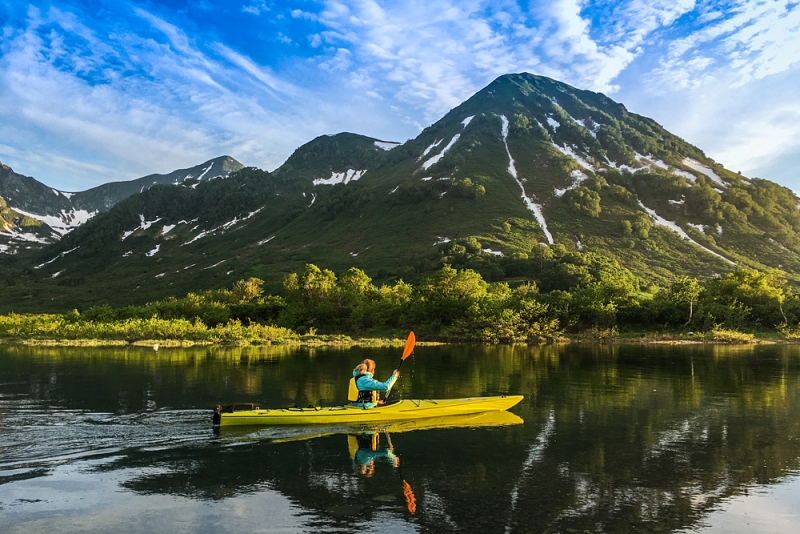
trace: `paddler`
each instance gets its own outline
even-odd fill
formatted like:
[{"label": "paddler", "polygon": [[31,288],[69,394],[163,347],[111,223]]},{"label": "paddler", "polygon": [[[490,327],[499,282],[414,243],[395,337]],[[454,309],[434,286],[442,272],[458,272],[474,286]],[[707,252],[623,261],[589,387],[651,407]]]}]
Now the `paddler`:
[{"label": "paddler", "polygon": [[357,365],[353,372],[353,378],[351,379],[348,398],[351,402],[365,408],[373,408],[386,402],[379,399],[379,392],[390,390],[399,376],[399,372],[396,368],[385,382],[378,381],[373,378],[375,369],[375,362],[370,359],[365,359],[362,363]]}]

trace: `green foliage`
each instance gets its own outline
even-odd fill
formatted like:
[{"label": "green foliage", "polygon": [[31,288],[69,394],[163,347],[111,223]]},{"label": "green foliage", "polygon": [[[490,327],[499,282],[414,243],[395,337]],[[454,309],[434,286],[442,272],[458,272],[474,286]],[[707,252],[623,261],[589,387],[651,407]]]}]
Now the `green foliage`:
[{"label": "green foliage", "polygon": [[[269,342],[296,339],[295,332],[346,333],[359,334],[413,329],[424,338],[491,343],[540,343],[561,340],[565,330],[593,332],[595,337],[609,335],[621,327],[688,328],[705,332],[709,340],[739,343],[753,338],[741,329],[774,327],[788,338],[797,332],[786,325],[800,322],[800,296],[789,291],[780,272],[742,269],[708,281],[704,286],[695,278],[679,277],[667,288],[641,294],[638,279],[611,258],[592,253],[569,252],[562,246],[535,246],[528,255],[498,259],[500,264],[538,271],[541,283],[523,283],[512,288],[506,283],[489,283],[476,270],[455,268],[448,264],[413,286],[401,280],[391,285],[376,286],[363,269],[351,268],[340,275],[312,264],[284,278],[285,297],[262,294],[262,280],[253,278],[237,281],[230,290],[214,290],[128,307],[95,306],[81,314],[76,310],[60,315],[0,315],[0,338],[148,340],[153,339],[182,339],[201,342]],[[482,254],[477,238],[466,238],[448,245],[452,257]]]},{"label": "green foliage", "polygon": [[458,197],[475,200],[486,194],[486,190],[484,186],[478,183],[473,182],[470,178],[466,178],[462,179],[454,179],[453,194]]},{"label": "green foliage", "polygon": [[332,186],[330,191],[320,203],[318,208],[321,212],[326,220],[332,220],[344,212],[356,212],[369,205],[373,197],[372,193],[366,188],[358,183],[345,185],[340,183]]},{"label": "green foliage", "polygon": [[596,218],[599,217],[601,211],[600,202],[600,196],[597,192],[592,190],[585,186],[578,186],[577,188],[569,190],[562,197],[572,211],[578,214]]}]

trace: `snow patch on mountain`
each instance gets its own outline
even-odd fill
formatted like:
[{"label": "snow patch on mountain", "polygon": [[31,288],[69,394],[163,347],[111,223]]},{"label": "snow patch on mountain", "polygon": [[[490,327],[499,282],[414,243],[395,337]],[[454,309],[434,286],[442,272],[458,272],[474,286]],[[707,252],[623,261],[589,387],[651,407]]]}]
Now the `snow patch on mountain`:
[{"label": "snow patch on mountain", "polygon": [[428,155],[432,149],[438,146],[443,140],[444,139],[440,139],[440,140],[433,143],[426,148],[418,159],[417,161],[421,160],[422,159]]},{"label": "snow patch on mountain", "polygon": [[466,128],[472,120],[474,118],[474,114],[473,116],[466,117],[462,122],[463,128]]},{"label": "snow patch on mountain", "polygon": [[[0,235],[3,235],[14,241],[45,244],[50,242],[46,239],[42,238],[33,233],[23,231],[17,228],[11,228],[1,232]],[[5,250],[8,250],[7,246]]]},{"label": "snow patch on mountain", "polygon": [[70,192],[65,192],[61,191],[60,193],[68,199],[71,199],[75,194],[76,193]]},{"label": "snow patch on mountain", "polygon": [[39,269],[53,262],[78,249],[81,246],[77,246],[72,249],[63,252],[58,255],[50,260],[47,261],[34,267],[34,269]]},{"label": "snow patch on mountain", "polygon": [[637,199],[639,206],[648,213],[651,218],[656,224],[670,229],[679,234],[684,239],[689,241],[698,247],[715,256],[735,266],[735,263],[715,252],[694,241],[684,230],[673,221],[669,221],[660,216],[653,210],[644,206],[641,200]]},{"label": "snow patch on mountain", "polygon": [[583,167],[588,170],[593,170],[593,165],[587,160],[582,156],[576,152],[573,148],[568,145],[562,147],[551,141],[552,146],[556,148],[561,153],[574,159]]},{"label": "snow patch on mountain", "polygon": [[269,242],[275,238],[276,236],[274,235],[270,237],[265,239],[258,242],[258,246],[260,246]]},{"label": "snow patch on mountain", "polygon": [[685,200],[684,199],[676,200],[669,199],[668,202],[671,204],[676,205],[680,205],[684,204]]},{"label": "snow patch on mountain", "polygon": [[646,156],[639,153],[635,151],[635,159],[641,164],[650,167],[658,167],[666,170],[670,167],[664,162],[651,156]]},{"label": "snow patch on mountain", "polygon": [[85,210],[61,210],[59,215],[41,215],[25,211],[15,207],[14,210],[23,215],[31,217],[47,225],[56,233],[62,236],[70,232],[96,215],[98,211],[89,212]]},{"label": "snow patch on mountain", "polygon": [[385,151],[389,151],[401,145],[403,143],[393,142],[388,142],[375,140],[374,143],[375,146]]},{"label": "snow patch on mountain", "polygon": [[697,230],[702,233],[705,233],[705,229],[704,225],[700,224],[691,223],[687,223],[687,225]]},{"label": "snow patch on mountain", "polygon": [[132,230],[123,232],[121,237],[121,241],[123,241],[135,232],[139,230],[146,230],[150,228],[154,224],[161,220],[161,216],[152,221],[146,221],[144,215],[140,214],[140,225]]},{"label": "snow patch on mountain", "polygon": [[574,121],[580,125],[589,132],[590,135],[595,138],[597,137],[597,132],[599,129],[599,124],[595,123],[591,127],[587,124],[588,120],[586,119],[580,119],[580,120],[570,117]]},{"label": "snow patch on mountain", "polygon": [[448,144],[437,154],[432,157],[423,163],[422,168],[427,171],[431,166],[437,163],[453,145],[457,142],[460,137],[460,134],[455,134]]},{"label": "snow patch on mountain", "polygon": [[437,236],[437,240],[434,244],[434,246],[441,244],[447,243],[451,242],[451,239],[447,237]]},{"label": "snow patch on mountain", "polygon": [[[262,211],[263,207],[262,207],[239,219],[238,216],[231,220],[221,225],[211,229],[202,231],[196,236],[187,242],[184,243],[180,246],[186,246],[200,239],[209,235],[212,235],[219,231],[223,231],[227,230],[235,225],[245,221]],[[193,232],[199,225],[191,229]]]},{"label": "snow patch on mountain", "polygon": [[352,181],[355,181],[361,178],[368,170],[360,170],[348,169],[347,171],[339,173],[333,171],[330,178],[320,178],[313,180],[313,186],[324,185],[334,185],[339,183],[346,184]]},{"label": "snow patch on mountain", "polygon": [[213,166],[213,163],[210,165],[205,169],[203,171],[197,178],[198,181],[202,180],[202,179],[208,172]]},{"label": "snow patch on mountain", "polygon": [[714,182],[721,186],[726,187],[729,185],[708,166],[691,158],[686,157],[682,161],[681,163],[706,176]]},{"label": "snow patch on mountain", "polygon": [[56,278],[65,271],[63,270],[61,270],[51,275],[51,278]]},{"label": "snow patch on mountain", "polygon": [[549,114],[546,118],[547,122],[551,127],[555,132],[561,125],[561,124],[550,115]]},{"label": "snow patch on mountain", "polygon": [[309,208],[314,205],[315,202],[317,197],[316,193],[312,193],[312,199],[309,205],[308,206]]},{"label": "snow patch on mountain", "polygon": [[225,259],[222,260],[212,265],[205,267],[202,269],[200,270],[207,270],[216,267],[220,265],[226,261]]},{"label": "snow patch on mountain", "polygon": [[489,254],[501,257],[505,256],[504,255],[502,251],[497,251],[490,248],[483,248],[482,251]]},{"label": "snow patch on mountain", "polygon": [[549,231],[543,213],[541,205],[535,203],[526,195],[523,183],[518,177],[517,171],[515,167],[515,162],[511,154],[507,143],[507,139],[509,127],[509,122],[505,115],[501,115],[502,126],[501,131],[501,135],[509,160],[508,172],[518,184],[521,190],[521,196],[527,208],[531,211],[550,244],[554,243],[553,237]]},{"label": "snow patch on mountain", "polygon": [[160,249],[160,244],[156,244],[156,246],[151,250],[147,252],[146,251],[146,256],[151,257],[158,253]]},{"label": "snow patch on mountain", "polygon": [[219,228],[214,228],[214,229],[207,231],[202,231],[196,236],[187,242],[182,245],[183,246],[189,245],[190,244],[216,231]]},{"label": "snow patch on mountain", "polygon": [[555,188],[554,193],[556,197],[561,197],[566,191],[577,188],[580,184],[589,177],[583,172],[577,169],[570,172],[570,176],[573,180],[573,183],[569,186],[563,189]]}]

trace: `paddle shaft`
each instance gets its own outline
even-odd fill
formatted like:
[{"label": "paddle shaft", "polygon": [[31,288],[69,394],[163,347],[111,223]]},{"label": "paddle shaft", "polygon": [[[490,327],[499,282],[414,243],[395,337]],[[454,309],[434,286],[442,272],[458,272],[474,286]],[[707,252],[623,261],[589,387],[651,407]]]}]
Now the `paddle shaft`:
[{"label": "paddle shaft", "polygon": [[[406,342],[402,357],[399,365],[397,369],[398,371],[402,366],[404,360],[413,354],[413,352],[416,341],[415,336],[413,332],[410,332]],[[385,400],[387,400],[391,391],[391,385],[387,390]]]},{"label": "paddle shaft", "polygon": [[[385,398],[385,400],[387,400],[391,391],[392,387],[389,387],[387,390]],[[399,372],[399,370],[402,366],[402,365],[405,360],[404,358],[401,358],[400,364],[399,364],[397,369]],[[413,354],[413,350],[412,353],[410,354]]]}]

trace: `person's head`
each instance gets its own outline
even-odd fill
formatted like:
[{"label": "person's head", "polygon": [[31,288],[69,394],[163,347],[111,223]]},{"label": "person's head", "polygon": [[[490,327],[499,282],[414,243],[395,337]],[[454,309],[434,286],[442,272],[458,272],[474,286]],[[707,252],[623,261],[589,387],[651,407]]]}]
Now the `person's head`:
[{"label": "person's head", "polygon": [[361,363],[356,366],[354,370],[355,372],[363,375],[364,374],[369,371],[368,370],[368,366],[363,363]]},{"label": "person's head", "polygon": [[361,363],[367,367],[367,372],[374,373],[376,365],[374,361],[370,359],[366,359]]}]

